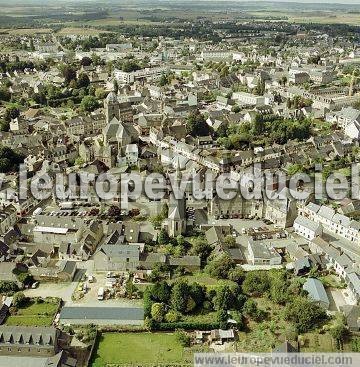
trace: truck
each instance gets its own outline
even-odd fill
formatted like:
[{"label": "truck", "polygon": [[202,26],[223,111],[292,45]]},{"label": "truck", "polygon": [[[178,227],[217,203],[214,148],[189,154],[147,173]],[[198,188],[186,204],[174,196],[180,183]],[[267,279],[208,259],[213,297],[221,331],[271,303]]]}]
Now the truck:
[{"label": "truck", "polygon": [[98,300],[104,300],[104,288],[102,287],[101,286],[98,290]]}]

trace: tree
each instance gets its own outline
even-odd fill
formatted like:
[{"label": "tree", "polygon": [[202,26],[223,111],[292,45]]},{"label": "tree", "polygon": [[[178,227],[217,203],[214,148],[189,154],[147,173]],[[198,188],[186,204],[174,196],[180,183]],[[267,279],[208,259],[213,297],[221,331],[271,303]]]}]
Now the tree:
[{"label": "tree", "polygon": [[17,153],[10,148],[6,147],[1,147],[0,145],[0,172],[6,173],[12,170],[17,169],[18,165],[23,162],[24,158],[23,156]]},{"label": "tree", "polygon": [[255,135],[262,135],[265,129],[265,124],[263,118],[260,114],[257,113],[255,116],[253,123],[252,130],[252,134]]},{"label": "tree", "polygon": [[119,85],[117,80],[115,78],[113,84],[113,89],[115,94],[118,94],[119,89]]},{"label": "tree", "polygon": [[89,96],[84,96],[81,102],[81,106],[82,110],[89,112],[91,112],[95,110],[98,106],[98,101],[95,96],[91,96],[87,95]]},{"label": "tree", "polygon": [[160,78],[159,82],[159,86],[164,86],[170,83],[169,82],[167,75],[164,73],[163,73]]},{"label": "tree", "polygon": [[160,230],[158,237],[158,243],[161,245],[167,244],[168,243],[170,238],[169,237],[167,232],[164,228]]},{"label": "tree", "polygon": [[221,287],[217,289],[216,294],[213,300],[214,305],[216,310],[227,310],[233,307],[235,302],[234,303],[235,298],[234,295],[229,286],[226,285]]},{"label": "tree", "polygon": [[140,66],[136,61],[132,60],[128,60],[123,64],[122,69],[122,71],[127,72],[131,72],[136,71],[142,68]]},{"label": "tree", "polygon": [[151,307],[151,315],[154,320],[158,322],[162,322],[164,320],[165,312],[165,305],[162,303],[153,303]]},{"label": "tree", "polygon": [[236,246],[236,239],[231,235],[227,235],[224,239],[224,245],[228,247],[229,248],[235,248]]},{"label": "tree", "polygon": [[262,295],[270,289],[270,281],[268,275],[266,271],[251,271],[246,273],[246,277],[242,285],[243,292],[250,295]]},{"label": "tree", "polygon": [[19,271],[15,273],[17,278],[23,285],[27,285],[32,283],[33,281],[33,276],[27,271]]},{"label": "tree", "polygon": [[262,320],[265,316],[265,312],[259,309],[256,302],[252,299],[248,299],[245,303],[243,307],[243,310],[244,314],[253,319],[257,321],[258,321]]},{"label": "tree", "polygon": [[186,132],[194,137],[211,135],[212,134],[212,130],[210,126],[206,123],[204,116],[197,110],[194,112],[190,113],[186,121]]},{"label": "tree", "polygon": [[153,288],[149,286],[145,288],[143,295],[143,299],[144,315],[146,317],[151,317],[151,309],[152,305],[154,302],[152,299],[152,294],[151,296],[152,289],[150,288]]},{"label": "tree", "polygon": [[151,297],[154,301],[166,303],[170,300],[171,292],[171,287],[164,280],[153,285],[151,289]]},{"label": "tree", "polygon": [[203,306],[202,305],[205,299],[205,288],[196,282],[190,285],[190,293],[191,297],[194,301],[197,307]]},{"label": "tree", "polygon": [[238,266],[233,269],[229,271],[228,276],[230,280],[240,285],[242,284],[245,278],[245,273],[243,269],[240,267]]},{"label": "tree", "polygon": [[229,271],[233,269],[235,266],[235,264],[228,254],[224,254],[214,259],[210,262],[209,263],[206,268],[207,272],[213,277],[221,279],[227,279],[228,277]]},{"label": "tree", "polygon": [[127,297],[131,299],[132,298],[135,296],[136,297],[138,293],[138,289],[134,283],[133,283],[131,279],[128,279],[128,280],[125,285],[125,292]]},{"label": "tree", "polygon": [[229,316],[226,310],[224,309],[219,309],[217,312],[216,317],[216,321],[220,323],[220,328],[222,329],[226,329],[227,327],[227,322],[229,318]]},{"label": "tree", "polygon": [[11,105],[6,108],[4,117],[5,121],[10,122],[11,120],[16,118],[20,116],[20,111],[18,107],[14,105]]},{"label": "tree", "polygon": [[90,66],[92,63],[92,59],[89,57],[85,56],[85,58],[84,56],[80,62],[81,65],[84,66]]},{"label": "tree", "polygon": [[106,95],[106,93],[104,89],[102,88],[96,88],[95,93],[95,97],[100,100],[104,99]]},{"label": "tree", "polygon": [[169,208],[167,203],[164,203],[162,206],[160,214],[164,219],[168,217],[169,212]]},{"label": "tree", "polygon": [[19,289],[16,283],[11,281],[0,281],[0,293],[8,295],[11,295],[18,291]]},{"label": "tree", "polygon": [[27,298],[23,292],[17,292],[19,293],[15,293],[14,297],[13,295],[13,300],[12,302],[13,306],[19,308],[23,306],[27,302]]},{"label": "tree", "polygon": [[11,95],[9,91],[5,88],[0,88],[0,101],[6,101],[6,102],[10,101],[11,97]]},{"label": "tree", "polygon": [[153,216],[149,218],[150,223],[154,226],[155,230],[156,229],[160,228],[162,223],[164,219],[160,214]]},{"label": "tree", "polygon": [[90,80],[87,74],[85,73],[80,73],[77,80],[77,88],[85,88],[89,86],[90,84]]},{"label": "tree", "polygon": [[336,316],[334,323],[329,330],[330,334],[336,342],[338,346],[338,349],[341,349],[342,344],[344,340],[349,333],[344,317],[340,312]]},{"label": "tree", "polygon": [[231,110],[233,111],[231,112],[237,113],[241,111],[241,110],[240,106],[236,105],[234,105]]},{"label": "tree", "polygon": [[270,298],[275,302],[283,305],[288,302],[289,298],[289,293],[288,291],[290,286],[290,282],[288,281],[286,271],[278,270],[274,270],[269,272],[270,284]]},{"label": "tree", "polygon": [[185,247],[186,243],[185,239],[183,235],[178,235],[176,238],[176,242],[178,246]]},{"label": "tree", "polygon": [[107,214],[109,217],[116,218],[120,217],[121,211],[119,207],[115,205],[112,205],[108,210]]},{"label": "tree", "polygon": [[305,333],[307,332],[326,319],[326,314],[324,310],[319,306],[312,302],[306,298],[300,296],[293,299],[293,301],[286,306],[284,316],[285,314],[285,319],[294,323],[296,328],[299,333]]},{"label": "tree", "polygon": [[69,83],[73,80],[76,80],[76,70],[74,67],[67,65],[65,65],[62,69],[62,74],[65,80],[66,85],[67,84],[71,84]]},{"label": "tree", "polygon": [[187,283],[183,281],[178,281],[180,282],[175,283],[172,289],[171,296],[171,306],[174,310],[179,312],[184,313],[187,311],[188,305],[188,301],[190,293],[189,285]]},{"label": "tree", "polygon": [[192,242],[192,247],[191,252],[195,255],[199,255],[201,259],[202,262],[205,262],[209,255],[211,254],[212,248],[208,243],[203,237],[196,237]]},{"label": "tree", "polygon": [[8,132],[10,129],[10,123],[9,121],[1,120],[0,121],[0,130],[4,132]]}]

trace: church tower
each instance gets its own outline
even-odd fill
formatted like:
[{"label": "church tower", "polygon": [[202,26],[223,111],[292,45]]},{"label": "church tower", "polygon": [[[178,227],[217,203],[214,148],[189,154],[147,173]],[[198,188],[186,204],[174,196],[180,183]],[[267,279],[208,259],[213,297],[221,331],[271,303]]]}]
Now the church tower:
[{"label": "church tower", "polygon": [[120,107],[117,96],[112,90],[107,96],[104,102],[104,106],[106,119],[106,123],[109,124],[109,123],[115,116],[119,121],[120,119]]}]

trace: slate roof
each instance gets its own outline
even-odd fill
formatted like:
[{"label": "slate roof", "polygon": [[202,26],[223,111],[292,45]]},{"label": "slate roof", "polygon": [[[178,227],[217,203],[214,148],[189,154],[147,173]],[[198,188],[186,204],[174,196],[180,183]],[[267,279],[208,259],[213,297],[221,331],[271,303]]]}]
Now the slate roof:
[{"label": "slate roof", "polygon": [[321,225],[322,224],[313,221],[300,215],[295,219],[294,224],[294,225],[297,224],[308,229],[312,231],[317,231]]},{"label": "slate roof", "polygon": [[42,347],[55,346],[57,338],[57,329],[52,327],[31,327],[9,326],[0,326],[0,345],[9,343],[13,345],[34,345],[38,348]]},{"label": "slate roof", "polygon": [[139,259],[140,247],[136,245],[104,245],[102,246],[101,247],[100,252],[104,253],[107,257],[113,260],[117,258],[121,258],[134,257],[138,259]]},{"label": "slate roof", "polygon": [[303,284],[303,289],[307,291],[309,294],[309,298],[310,298],[314,301],[319,301],[328,305],[329,305],[329,300],[327,294],[323,285],[322,282],[317,279],[313,278],[308,278],[304,285]]},{"label": "slate roof", "polygon": [[136,320],[144,320],[144,312],[143,308],[139,308],[113,307],[79,307],[75,306],[73,307],[64,307],[61,311],[60,316],[60,320],[129,320],[127,321]]}]

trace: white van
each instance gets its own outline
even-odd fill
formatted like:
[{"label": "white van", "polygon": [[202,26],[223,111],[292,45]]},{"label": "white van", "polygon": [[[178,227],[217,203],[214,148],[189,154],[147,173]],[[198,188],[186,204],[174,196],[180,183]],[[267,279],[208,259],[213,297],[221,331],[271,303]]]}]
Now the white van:
[{"label": "white van", "polygon": [[104,300],[104,288],[102,287],[101,286],[98,290],[98,300]]}]

